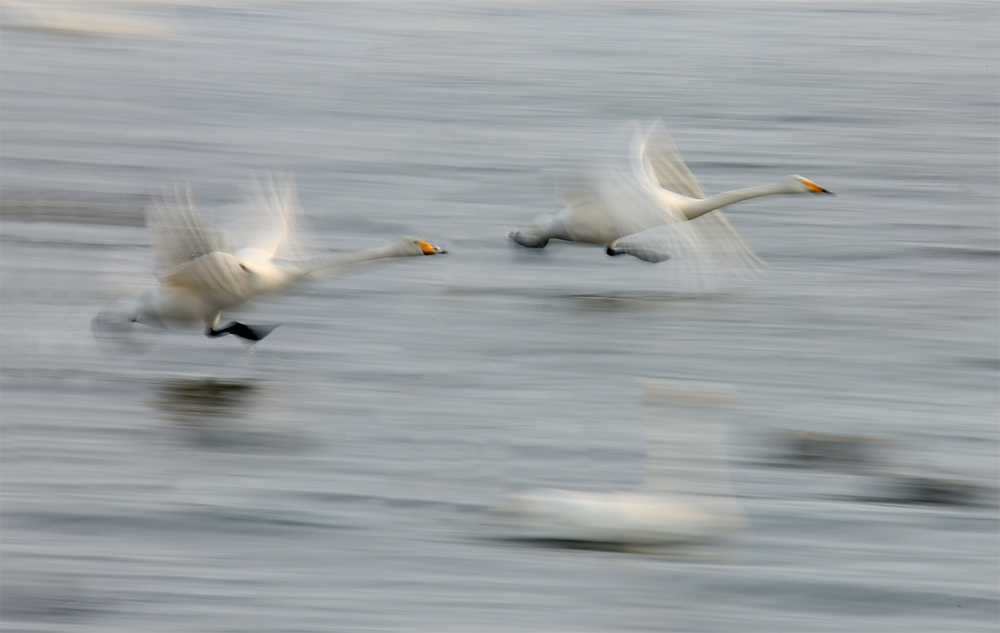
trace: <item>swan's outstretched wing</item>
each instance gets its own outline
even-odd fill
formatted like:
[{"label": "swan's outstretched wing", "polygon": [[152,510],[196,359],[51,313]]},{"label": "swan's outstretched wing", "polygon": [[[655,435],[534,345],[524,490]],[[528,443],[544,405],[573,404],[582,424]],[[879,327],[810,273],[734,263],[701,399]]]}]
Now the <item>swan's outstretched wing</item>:
[{"label": "swan's outstretched wing", "polygon": [[683,268],[692,275],[694,281],[708,282],[729,276],[748,277],[759,271],[762,261],[721,212],[714,211],[694,220],[663,225],[619,240],[616,250],[626,253],[635,251],[664,254],[670,257],[673,268]]},{"label": "swan's outstretched wing", "polygon": [[157,273],[161,280],[168,276],[179,267],[211,253],[226,252],[228,248],[221,233],[202,217],[194,203],[189,189],[183,192],[176,187],[171,197],[165,191],[161,199],[155,199],[147,211],[146,218],[155,257]]},{"label": "swan's outstretched wing", "polygon": [[186,288],[196,291],[221,306],[239,304],[255,294],[246,282],[246,272],[232,253],[227,237],[202,217],[194,203],[189,189],[183,193],[176,187],[173,196],[164,195],[161,199],[154,201],[147,213],[147,222],[155,255],[158,277],[165,286]]},{"label": "swan's outstretched wing", "polygon": [[621,156],[619,160],[609,160],[603,169],[592,176],[579,179],[564,186],[560,196],[569,213],[564,225],[570,239],[577,241],[600,243],[613,241],[617,237],[636,234],[664,224],[683,222],[687,219],[681,212],[660,200],[648,177],[638,178],[631,168],[627,156]]},{"label": "swan's outstretched wing", "polygon": [[[655,250],[660,245],[668,249],[670,255],[691,268],[697,274],[733,273],[740,275],[756,271],[762,262],[721,211],[717,210],[690,221],[675,209],[671,208],[669,214],[676,221],[632,236],[623,244],[623,248],[641,248]],[[661,121],[655,121],[644,135],[638,131],[633,137],[633,148],[631,154],[633,174],[641,190],[650,192],[650,196],[658,205],[670,207],[668,198],[657,193],[657,189],[664,189],[690,198],[705,199],[705,193],[682,159]]]},{"label": "swan's outstretched wing", "polygon": [[641,159],[644,164],[633,166],[637,168],[645,168],[653,180],[663,188],[691,198],[704,199],[706,196],[700,185],[683,160],[661,121],[657,120],[653,123],[645,134],[637,134],[633,136],[633,144],[637,146],[633,151],[633,157]]},{"label": "swan's outstretched wing", "polygon": [[276,175],[267,174],[263,177],[252,179],[249,186],[250,200],[239,220],[241,249],[252,251],[256,257],[266,260],[300,261],[312,256],[312,250],[307,247],[301,226],[304,220],[295,182],[291,175],[281,174]]},{"label": "swan's outstretched wing", "polygon": [[[632,122],[623,129],[608,153],[602,168],[590,177],[571,184],[562,194],[562,201],[571,212],[573,224],[568,230],[601,235],[628,236],[665,224],[685,222],[687,217],[671,205],[656,175],[657,170],[675,175],[675,180],[683,181],[686,173],[687,183],[682,189],[689,192],[693,186],[699,194],[701,190],[675,151],[671,162],[672,143],[664,130],[654,128],[648,135],[637,122]],[[655,150],[655,160],[651,161],[647,152],[650,148]],[[586,236],[570,236],[574,239],[588,241]],[[631,138],[624,143],[619,139],[626,134]]]}]

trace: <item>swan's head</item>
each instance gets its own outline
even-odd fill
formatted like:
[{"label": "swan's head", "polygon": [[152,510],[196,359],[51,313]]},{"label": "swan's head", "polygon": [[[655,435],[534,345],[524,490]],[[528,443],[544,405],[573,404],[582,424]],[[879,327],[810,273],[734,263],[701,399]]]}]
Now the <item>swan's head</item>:
[{"label": "swan's head", "polygon": [[406,255],[415,256],[428,255],[445,254],[447,251],[423,239],[416,237],[406,237],[400,243],[400,250]]},{"label": "swan's head", "polygon": [[789,193],[802,193],[825,194],[831,194],[833,193],[817,184],[801,176],[793,175],[784,179],[784,182],[788,188]]}]

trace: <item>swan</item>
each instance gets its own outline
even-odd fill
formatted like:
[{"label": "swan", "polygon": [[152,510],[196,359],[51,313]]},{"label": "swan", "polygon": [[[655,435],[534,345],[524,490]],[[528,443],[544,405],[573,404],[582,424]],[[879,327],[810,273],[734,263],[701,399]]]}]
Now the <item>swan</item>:
[{"label": "swan", "polygon": [[545,489],[509,495],[491,508],[488,515],[491,522],[522,537],[594,543],[649,546],[710,540],[735,532],[744,525],[743,512],[734,498],[728,476],[721,429],[714,420],[713,411],[733,404],[738,400],[721,385],[690,381],[668,380],[647,380],[644,388],[648,449],[646,479],[639,490],[628,492],[600,493]]},{"label": "swan", "polygon": [[[708,197],[684,162],[662,124],[658,120],[644,132],[639,124],[634,124],[627,156],[613,162],[598,176],[572,185],[562,198],[566,208],[557,214],[540,216],[533,224],[509,233],[510,240],[524,247],[543,248],[553,239],[604,246],[608,255],[631,255],[648,262],[661,262],[671,257],[657,249],[657,245],[668,244],[677,255],[690,259],[728,259],[730,264],[758,258],[718,209],[749,199],[780,194],[830,194],[828,190],[801,176],[792,175],[773,183],[729,191]],[[639,235],[668,224],[672,232],[666,235],[647,234],[647,239],[637,239],[619,244],[619,240]]]},{"label": "swan", "polygon": [[320,257],[307,256],[297,227],[300,208],[294,183],[290,178],[269,179],[265,186],[256,180],[251,183],[252,202],[248,216],[243,219],[244,244],[236,248],[231,246],[229,237],[207,222],[198,211],[188,189],[185,195],[175,188],[172,199],[166,194],[146,211],[158,274],[158,283],[101,311],[93,321],[95,332],[122,330],[135,323],[159,327],[204,323],[206,336],[217,337],[229,334],[251,341],[261,340],[275,328],[266,326],[250,326],[235,321],[218,328],[223,311],[240,305],[258,296],[280,291],[316,273],[333,271],[380,259],[442,254],[446,251],[420,238],[407,237],[394,244],[367,250]]}]

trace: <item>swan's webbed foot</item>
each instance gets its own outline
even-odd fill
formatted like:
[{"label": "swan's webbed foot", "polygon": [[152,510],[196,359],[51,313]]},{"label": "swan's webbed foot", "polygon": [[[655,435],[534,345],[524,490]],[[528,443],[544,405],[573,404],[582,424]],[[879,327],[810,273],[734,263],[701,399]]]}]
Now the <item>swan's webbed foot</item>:
[{"label": "swan's webbed foot", "polygon": [[666,253],[662,253],[648,249],[630,246],[625,248],[617,248],[613,246],[608,246],[606,250],[608,256],[630,255],[647,262],[652,263],[659,263],[670,259],[670,255]]},{"label": "swan's webbed foot", "polygon": [[249,326],[245,324],[233,321],[225,327],[218,329],[211,327],[207,328],[205,332],[206,336],[213,338],[229,334],[242,338],[249,341],[260,341],[272,332],[279,325],[267,326]]},{"label": "swan's webbed foot", "polygon": [[527,236],[519,230],[514,230],[509,235],[510,239],[519,245],[530,248],[544,248],[547,244],[549,240],[548,238],[539,238]]}]

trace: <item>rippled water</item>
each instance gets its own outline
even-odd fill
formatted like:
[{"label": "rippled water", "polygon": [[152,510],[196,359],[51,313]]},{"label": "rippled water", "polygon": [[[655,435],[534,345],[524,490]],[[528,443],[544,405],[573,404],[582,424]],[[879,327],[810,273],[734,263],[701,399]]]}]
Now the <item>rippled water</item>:
[{"label": "rippled water", "polygon": [[[998,310],[998,11],[996,3],[384,3],[128,6],[130,38],[51,33],[52,16],[5,13],[2,42],[2,304],[2,618],[8,631],[992,631],[998,624]],[[239,201],[239,182],[264,168],[295,172],[317,243],[332,249],[364,248],[416,233],[446,245],[448,257],[398,262],[319,282],[245,310],[245,320],[283,325],[254,348],[189,332],[140,332],[133,347],[101,347],[90,335],[89,319],[113,298],[151,280],[151,258],[141,210],[152,190],[186,181],[207,210]],[[718,191],[800,173],[839,193],[835,198],[787,197],[747,202],[728,216],[770,265],[761,279],[695,293],[673,269],[556,243],[541,253],[518,252],[506,242],[507,230],[557,208],[554,185],[599,158],[610,130],[633,117],[662,117],[706,190]],[[727,417],[732,482],[749,522],[745,533],[697,551],[629,552],[568,548],[506,540],[482,521],[483,511],[510,490],[541,486],[604,491],[634,488],[642,479],[644,452],[639,378],[704,379],[727,384],[744,399]],[[829,453],[795,453],[789,431],[874,438],[867,468]],[[918,474],[941,483],[933,505],[911,485]],[[120,23],[95,8],[76,24]]]}]

